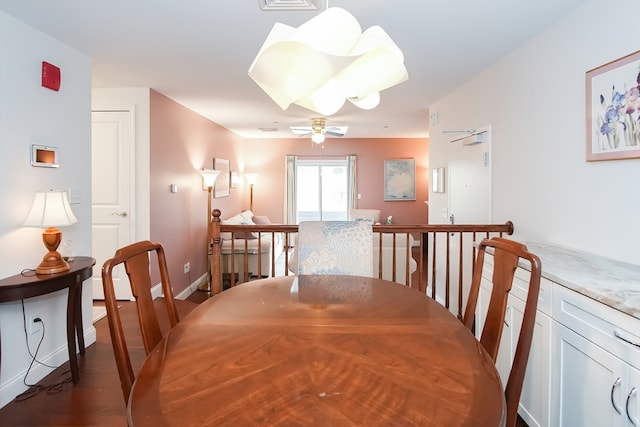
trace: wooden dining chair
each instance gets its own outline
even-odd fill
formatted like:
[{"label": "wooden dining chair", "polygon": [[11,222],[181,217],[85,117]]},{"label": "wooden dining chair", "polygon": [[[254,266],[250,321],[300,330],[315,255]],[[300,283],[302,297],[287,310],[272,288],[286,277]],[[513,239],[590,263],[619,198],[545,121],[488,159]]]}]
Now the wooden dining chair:
[{"label": "wooden dining chair", "polygon": [[[111,339],[125,402],[127,402],[135,377],[119,312],[115,292],[113,279],[114,267],[123,264],[128,277],[132,292],[136,302],[137,313],[144,347],[146,355],[159,343],[163,336],[160,319],[165,320],[157,311],[159,299],[153,300],[151,293],[151,287],[150,260],[155,252],[160,274],[163,297],[170,327],[173,328],[179,321],[179,312],[186,313],[198,304],[174,299],[163,247],[159,244],[148,241],[140,241],[118,249],[113,257],[104,262],[102,269],[102,278],[107,315]],[[179,311],[177,305],[181,306]]]},{"label": "wooden dining chair", "polygon": [[297,264],[297,275],[321,274],[354,275],[373,277],[373,242],[372,223],[368,221],[306,221],[299,224],[298,239],[296,244]]},{"label": "wooden dining chair", "polygon": [[495,362],[497,358],[500,344],[509,294],[511,290],[515,273],[519,264],[530,270],[530,276],[528,290],[521,327],[516,346],[513,360],[505,389],[505,395],[507,407],[507,421],[506,426],[511,427],[515,426],[520,398],[533,336],[540,284],[541,274],[541,262],[537,256],[529,252],[524,244],[503,238],[484,239],[479,246],[469,295],[463,319],[465,326],[471,330],[474,326],[474,321],[482,277],[485,253],[489,248],[493,253],[493,269],[491,294],[481,335],[480,342]]}]

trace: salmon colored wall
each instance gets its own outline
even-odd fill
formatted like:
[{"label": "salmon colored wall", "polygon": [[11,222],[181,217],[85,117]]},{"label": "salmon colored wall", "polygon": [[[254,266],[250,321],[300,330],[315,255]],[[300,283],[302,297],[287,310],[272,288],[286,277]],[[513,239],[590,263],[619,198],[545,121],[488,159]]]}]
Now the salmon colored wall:
[{"label": "salmon colored wall", "polygon": [[[427,205],[423,202],[428,200],[428,139],[369,139],[327,138],[323,148],[314,144],[307,138],[295,139],[253,139],[245,141],[245,172],[259,172],[258,181],[254,188],[254,198],[253,209],[254,213],[268,216],[274,222],[284,222],[284,157],[287,153],[302,156],[328,156],[357,154],[357,185],[361,198],[358,202],[359,208],[375,208],[381,210],[381,220],[392,214],[394,224],[413,224],[426,223],[428,219]],[[417,193],[415,201],[385,202],[383,193],[384,159],[414,158],[416,162],[416,181]],[[247,189],[243,207],[248,208],[249,201]]]},{"label": "salmon colored wall", "polygon": [[[164,245],[169,265],[169,272],[176,295],[207,272],[206,237],[207,221],[207,192],[203,190],[201,177],[197,170],[203,168],[213,168],[213,157],[219,157],[230,160],[231,168],[237,169],[238,162],[242,160],[243,140],[235,134],[213,122],[189,110],[158,92],[152,90],[150,97],[150,205],[151,209],[150,230],[151,239]],[[241,194],[232,188],[230,196],[213,200],[212,207],[227,211],[239,211],[242,205]],[[191,272],[185,275],[182,268],[187,261],[191,263]],[[170,193],[170,184],[178,185],[178,193]]]}]

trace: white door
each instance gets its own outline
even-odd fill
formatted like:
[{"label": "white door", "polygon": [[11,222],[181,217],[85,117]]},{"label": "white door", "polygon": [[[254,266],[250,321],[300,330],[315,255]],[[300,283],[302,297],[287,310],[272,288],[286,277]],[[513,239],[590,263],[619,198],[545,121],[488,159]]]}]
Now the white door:
[{"label": "white door", "polygon": [[[449,222],[457,224],[489,224],[491,220],[491,174],[489,157],[491,134],[489,126],[476,130],[485,134],[483,142],[465,146],[462,141],[453,142],[447,165],[448,172],[445,187],[448,194],[448,205]],[[463,260],[459,260],[459,240],[455,238],[450,240],[450,277],[455,278],[459,277],[459,270],[458,265],[463,264],[463,275],[462,279],[463,287],[462,293],[463,307],[466,303],[471,278],[473,259],[469,251],[462,254]],[[464,236],[463,247],[470,247],[473,237],[469,234]],[[450,295],[451,301],[456,301],[458,297],[457,285]],[[455,313],[455,305],[451,304],[450,309]]]},{"label": "white door", "polygon": [[[99,270],[107,259],[112,257],[117,249],[132,242],[132,214],[131,209],[133,197],[134,182],[132,170],[133,164],[133,123],[131,111],[93,111],[92,116],[92,252]],[[118,268],[114,273],[114,282],[117,299],[132,300],[132,295],[124,269]],[[93,275],[93,299],[104,299],[101,275],[99,271]]]},{"label": "white door", "polygon": [[449,198],[449,221],[458,224],[487,224],[491,222],[491,184],[490,147],[491,131],[486,127],[477,131],[485,131],[483,142],[464,146],[462,141],[455,142],[455,152],[451,153],[448,164]]}]

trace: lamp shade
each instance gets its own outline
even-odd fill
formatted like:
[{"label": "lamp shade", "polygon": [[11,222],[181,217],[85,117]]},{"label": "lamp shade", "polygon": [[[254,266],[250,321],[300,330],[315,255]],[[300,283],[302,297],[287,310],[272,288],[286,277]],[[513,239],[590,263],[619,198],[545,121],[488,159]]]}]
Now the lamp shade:
[{"label": "lamp shade", "polygon": [[402,52],[383,29],[377,26],[370,27],[363,33],[357,20],[343,8],[331,7],[297,28],[278,23],[275,24],[249,69],[249,75],[284,111],[293,103],[327,116],[336,113],[347,99],[360,108],[373,109],[379,102],[379,92],[407,80],[408,76]]},{"label": "lamp shade", "polygon": [[24,226],[43,227],[50,227],[67,226],[75,223],[78,221],[71,208],[68,199],[66,191],[50,191],[48,192],[36,192],[32,207],[27,217],[24,222]]},{"label": "lamp shade", "polygon": [[250,185],[254,185],[256,183],[258,175],[258,173],[245,173],[245,178]]},{"label": "lamp shade", "polygon": [[211,169],[204,169],[204,168],[198,171],[202,175],[203,179],[203,184],[205,188],[209,188],[213,187],[218,176],[218,175],[222,172],[217,170]]},{"label": "lamp shade", "polygon": [[70,267],[68,263],[60,254],[57,249],[62,240],[62,232],[56,227],[72,225],[78,221],[71,208],[68,199],[67,193],[63,191],[51,191],[47,192],[37,192],[31,209],[24,222],[24,226],[42,227],[46,227],[42,235],[43,243],[48,250],[43,259],[36,269],[36,274],[53,274],[68,271]]},{"label": "lamp shade", "polygon": [[317,144],[323,143],[325,139],[325,135],[321,132],[314,132],[311,137],[312,141]]}]

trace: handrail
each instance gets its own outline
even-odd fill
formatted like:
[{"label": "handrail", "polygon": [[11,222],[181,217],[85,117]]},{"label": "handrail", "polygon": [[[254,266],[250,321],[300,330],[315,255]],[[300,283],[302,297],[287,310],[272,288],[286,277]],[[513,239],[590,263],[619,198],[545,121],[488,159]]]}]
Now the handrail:
[{"label": "handrail", "polygon": [[[461,318],[466,300],[466,288],[471,282],[476,254],[475,242],[487,238],[513,234],[514,226],[510,220],[503,224],[451,224],[373,225],[373,231],[377,236],[378,254],[378,271],[374,272],[380,278],[387,277],[400,283],[407,284],[437,300]],[[293,245],[293,235],[298,232],[298,225],[284,224],[250,224],[234,225],[221,223],[221,210],[215,208],[212,212],[211,237],[212,247],[211,270],[211,289],[213,294],[223,291],[222,261],[224,257],[230,287],[251,280],[250,273],[258,277],[279,275],[276,270],[276,235],[281,234],[283,250],[288,254]],[[391,237],[390,260],[383,260],[383,235]],[[257,236],[252,250],[247,240],[234,238],[240,233],[253,233]],[[257,258],[257,271],[248,271],[249,255]],[[231,233],[232,238],[222,254],[223,239],[220,233]],[[290,275],[289,256],[284,256],[284,269],[280,275]],[[262,267],[266,257],[270,257],[268,271],[264,271]],[[383,264],[390,265],[391,271],[383,270]],[[404,276],[399,278],[398,269],[404,270]],[[263,247],[269,241],[269,254]],[[451,307],[451,300],[456,301],[455,307]],[[412,259],[416,271],[412,273]],[[240,272],[237,264],[244,266]],[[399,239],[403,241],[402,245],[398,244]]]}]

